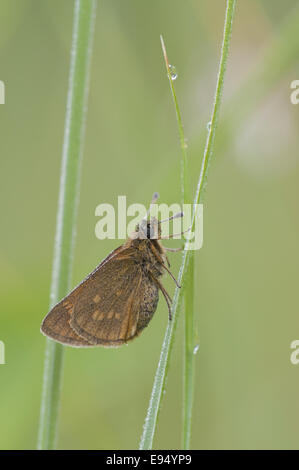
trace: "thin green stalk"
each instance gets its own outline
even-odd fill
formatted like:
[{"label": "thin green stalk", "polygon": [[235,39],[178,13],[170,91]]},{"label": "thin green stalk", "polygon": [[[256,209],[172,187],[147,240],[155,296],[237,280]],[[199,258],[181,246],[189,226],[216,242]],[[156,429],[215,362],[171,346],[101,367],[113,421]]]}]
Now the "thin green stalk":
[{"label": "thin green stalk", "polygon": [[184,352],[184,364],[183,387],[183,417],[182,440],[182,448],[186,450],[190,448],[191,437],[192,415],[194,388],[195,376],[194,372],[195,366],[195,340],[194,317],[194,285],[195,281],[194,272],[194,251],[192,251],[190,255],[185,277],[184,300],[185,309],[184,324],[185,331]]},{"label": "thin green stalk", "polygon": [[[71,279],[76,220],[80,181],[82,149],[84,137],[85,119],[88,91],[88,81],[94,20],[96,8],[96,0],[75,0],[70,71],[62,159],[62,161],[54,253],[51,289],[50,294],[50,308],[54,306],[57,302],[67,294],[71,287]],[[55,448],[57,433],[64,350],[63,346],[47,339],[45,358],[41,407],[38,440],[38,449],[51,449]]]},{"label": "thin green stalk", "polygon": [[[194,377],[194,363],[195,357],[193,352],[195,344],[194,335],[194,252],[192,252],[190,258],[186,275],[186,279],[184,293],[184,305],[185,309],[184,322],[185,335],[184,348],[184,362],[183,385],[183,420],[182,447],[189,450],[191,435],[192,411],[193,399]],[[187,146],[182,121],[181,114],[173,82],[176,77],[176,72],[174,75],[172,67],[169,63],[165,45],[162,35],[160,37],[167,73],[175,107],[180,139],[182,158],[182,198],[184,203],[191,203],[190,196],[188,173]]]},{"label": "thin green stalk", "polygon": [[180,144],[182,153],[182,172],[181,170],[182,178],[182,196],[183,202],[190,202],[189,197],[188,170],[187,165],[188,165],[187,154],[187,145],[185,137],[184,132],[180,110],[173,82],[177,76],[173,66],[169,64],[168,58],[164,41],[162,35],[160,35],[161,44],[168,77],[171,91],[174,103],[177,120],[180,140]]},{"label": "thin green stalk", "polygon": [[[172,348],[173,336],[177,320],[177,313],[181,297],[181,290],[176,288],[172,306],[172,312],[173,320],[169,322],[166,331],[156,372],[151,396],[140,443],[140,449],[151,449],[156,428],[158,414],[165,385],[166,372],[168,368]],[[212,154],[213,146],[221,101],[223,89],[224,78],[229,50],[232,28],[236,0],[227,0],[226,7],[226,12],[223,38],[220,62],[214,102],[206,144],[199,178],[193,203],[197,204],[202,201],[204,189],[206,182],[208,168]],[[190,258],[189,241],[187,238],[178,277],[178,281],[181,285],[185,278],[188,262]],[[192,230],[195,222],[196,211],[193,211],[192,220]]]}]

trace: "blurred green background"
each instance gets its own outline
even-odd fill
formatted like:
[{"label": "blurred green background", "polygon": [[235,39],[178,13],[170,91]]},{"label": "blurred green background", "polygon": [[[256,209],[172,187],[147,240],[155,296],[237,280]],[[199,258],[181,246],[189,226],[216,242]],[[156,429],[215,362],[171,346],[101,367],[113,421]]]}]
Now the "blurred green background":
[{"label": "blurred green background", "polygon": [[[204,209],[204,246],[196,255],[196,334],[201,347],[197,355],[192,448],[298,448],[299,400],[299,367],[290,363],[290,341],[299,338],[298,288],[299,260],[298,180],[299,174],[298,139],[299,107],[290,103],[290,82],[299,78],[299,5],[295,0],[243,0],[238,2],[213,162],[210,169]],[[188,143],[193,185],[197,179],[215,87],[225,11],[225,1],[191,0],[142,1],[138,0],[104,0],[98,2],[73,277],[74,286],[93,269],[108,252],[121,243],[117,240],[97,240],[94,233],[96,206],[103,202],[116,204],[118,195],[127,195],[128,204],[136,202],[147,204],[154,190],[160,192],[160,203],[180,202],[180,153],[176,120],[158,37],[163,33],[170,62],[176,66],[178,77],[175,83]],[[1,130],[1,170],[0,174],[1,226],[0,245],[1,283],[0,338],[6,345],[6,365],[0,365],[0,449],[28,449],[36,446],[45,345],[45,339],[39,332],[40,323],[48,309],[67,88],[73,13],[73,0],[0,0],[0,78],[6,85],[6,104],[0,106]],[[129,346],[114,350],[105,349],[81,350],[66,348],[59,439],[59,448],[80,449],[124,449],[138,446],[167,320],[167,306],[162,297],[156,313],[148,329]],[[154,448],[179,448],[181,428],[183,322],[181,315]],[[181,254],[171,254],[173,272],[177,275]],[[165,287],[173,294],[173,282],[165,277]]]}]

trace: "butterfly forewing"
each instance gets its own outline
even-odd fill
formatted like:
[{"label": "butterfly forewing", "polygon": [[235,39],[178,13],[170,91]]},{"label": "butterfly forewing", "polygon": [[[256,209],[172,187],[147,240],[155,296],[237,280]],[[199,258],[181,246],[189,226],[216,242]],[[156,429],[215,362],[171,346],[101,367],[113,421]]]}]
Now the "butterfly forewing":
[{"label": "butterfly forewing", "polygon": [[81,294],[89,285],[89,280],[97,277],[96,275],[103,265],[108,262],[113,258],[119,256],[120,253],[125,252],[125,257],[129,257],[132,253],[129,249],[126,249],[122,246],[116,249],[108,255],[92,273],[84,280],[66,297],[57,304],[46,316],[41,326],[41,332],[50,338],[63,344],[78,347],[92,347],[96,345],[93,344],[76,333],[76,332],[70,325],[70,320],[73,314],[75,306]]},{"label": "butterfly forewing", "polygon": [[130,250],[126,250],[116,257],[115,257],[105,264],[89,278],[88,286],[81,292],[80,297],[76,303],[70,324],[73,329],[81,336],[89,342],[95,345],[112,346],[119,346],[135,336],[137,326],[139,310],[139,302],[136,293],[140,287],[142,279],[142,272],[139,265],[130,254]]},{"label": "butterfly forewing", "polygon": [[42,324],[41,329],[42,333],[50,338],[63,344],[78,347],[89,347],[94,346],[78,335],[70,326],[69,321],[73,312],[73,303],[74,299],[71,294],[65,299],[54,307],[45,318]]}]

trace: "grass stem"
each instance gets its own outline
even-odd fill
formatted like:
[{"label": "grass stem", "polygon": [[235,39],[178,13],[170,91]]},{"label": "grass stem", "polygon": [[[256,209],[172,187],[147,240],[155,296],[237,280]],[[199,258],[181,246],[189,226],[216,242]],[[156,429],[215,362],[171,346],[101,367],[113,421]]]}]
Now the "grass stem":
[{"label": "grass stem", "polygon": [[[172,305],[172,321],[168,323],[161,350],[160,357],[156,372],[151,396],[148,408],[140,443],[140,449],[152,449],[157,422],[158,413],[161,405],[162,396],[165,389],[165,381],[169,364],[177,320],[179,307],[181,302],[182,290],[176,288]],[[212,153],[218,118],[222,95],[226,67],[229,51],[236,0],[227,0],[226,5],[226,11],[223,38],[219,68],[214,102],[206,143],[199,177],[194,199],[194,204],[198,204],[202,201],[207,175],[209,165]],[[190,259],[189,240],[187,239],[182,257],[182,261],[178,277],[179,284],[185,285],[186,275],[189,259]],[[194,227],[196,212],[194,209],[192,217],[192,228]]]},{"label": "grass stem", "polygon": [[[80,181],[82,150],[83,146],[86,108],[88,91],[88,79],[96,4],[96,0],[75,0],[72,43],[69,81],[62,160],[56,230],[50,299],[50,309],[69,292],[71,285],[71,279],[75,234],[76,219]],[[63,365],[64,347],[47,338],[45,358],[42,395],[38,441],[38,449],[54,449],[56,444],[58,419]]]},{"label": "grass stem", "polygon": [[[190,447],[192,415],[193,394],[194,374],[194,363],[195,357],[193,353],[194,347],[194,286],[195,282],[194,275],[194,253],[192,252],[190,258],[186,275],[187,280],[184,291],[184,327],[185,331],[184,344],[184,362],[183,385],[183,417],[182,446],[185,450]],[[182,199],[183,203],[191,203],[190,196],[190,190],[188,170],[187,146],[182,119],[173,81],[177,76],[172,73],[173,69],[169,63],[165,45],[162,34],[160,38],[171,91],[175,107],[177,121],[179,133],[182,158],[181,172],[182,176]]]}]

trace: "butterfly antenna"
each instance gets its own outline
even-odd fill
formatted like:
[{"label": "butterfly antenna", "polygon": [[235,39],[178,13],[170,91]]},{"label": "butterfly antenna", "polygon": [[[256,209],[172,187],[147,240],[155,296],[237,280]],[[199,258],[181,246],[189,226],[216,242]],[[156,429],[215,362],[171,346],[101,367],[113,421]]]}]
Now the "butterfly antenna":
[{"label": "butterfly antenna", "polygon": [[159,197],[159,193],[157,192],[155,192],[152,197],[152,198],[149,209],[148,210],[144,218],[142,219],[147,220],[148,220],[149,217],[152,204],[155,204],[157,200]]},{"label": "butterfly antenna", "polygon": [[169,221],[174,219],[179,218],[184,216],[184,213],[182,212],[178,212],[180,213],[177,213],[170,217],[162,220],[158,222],[160,224],[164,222]]}]

